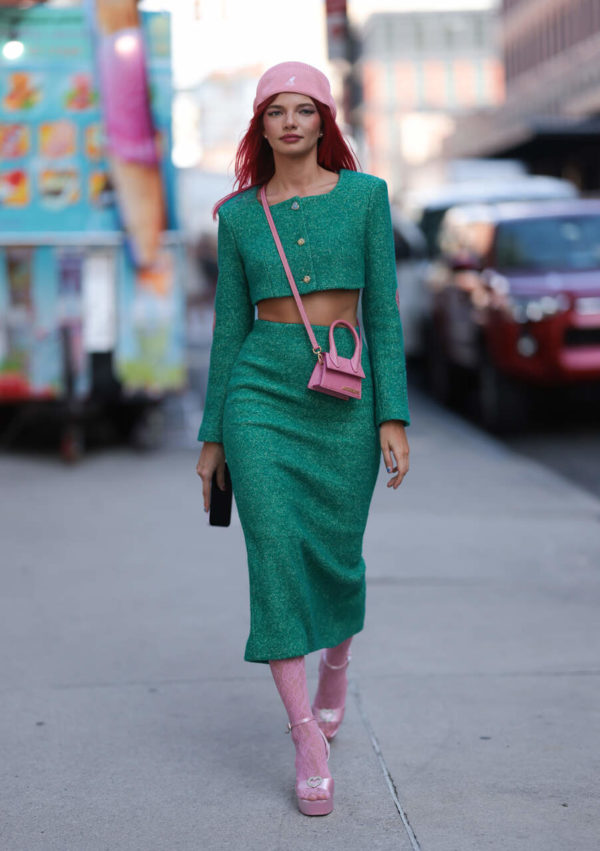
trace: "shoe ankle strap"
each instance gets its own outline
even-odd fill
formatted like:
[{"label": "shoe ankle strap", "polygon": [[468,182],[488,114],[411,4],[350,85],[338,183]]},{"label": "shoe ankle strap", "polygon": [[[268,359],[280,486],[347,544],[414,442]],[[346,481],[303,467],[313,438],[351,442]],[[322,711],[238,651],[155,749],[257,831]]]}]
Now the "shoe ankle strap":
[{"label": "shoe ankle strap", "polygon": [[293,724],[289,721],[287,725],[286,733],[291,733],[292,729],[299,726],[312,721],[316,721],[313,715],[302,719],[299,721]]},{"label": "shoe ankle strap", "polygon": [[352,658],[349,653],[345,661],[345,662],[340,665],[333,665],[327,661],[326,656],[326,651],[323,651],[322,656],[322,660],[325,666],[332,670],[342,670],[348,666]]}]

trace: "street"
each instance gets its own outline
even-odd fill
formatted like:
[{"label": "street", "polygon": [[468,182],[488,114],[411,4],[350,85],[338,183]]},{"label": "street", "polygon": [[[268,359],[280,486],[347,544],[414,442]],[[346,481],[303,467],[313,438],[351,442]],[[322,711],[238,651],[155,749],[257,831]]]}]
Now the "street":
[{"label": "street", "polygon": [[[236,514],[229,529],[210,529],[200,506],[200,484],[194,472],[197,451],[184,416],[170,446],[155,454],[139,455],[122,448],[91,453],[80,465],[68,469],[52,456],[6,455],[0,457],[2,488],[3,591],[0,615],[3,708],[0,729],[3,759],[1,847],[4,851],[172,851],[367,849],[546,851],[596,851],[598,831],[597,797],[600,678],[598,662],[600,575],[600,499],[509,450],[414,391],[412,395],[411,471],[396,494],[378,483],[365,540],[368,581],[367,625],[354,644],[348,716],[332,748],[331,767],[336,780],[336,806],[331,817],[310,820],[297,812],[293,795],[293,748],[283,733],[286,720],[266,667],[241,660],[249,621],[243,537]],[[316,657],[308,660],[312,686],[316,681]]]},{"label": "street", "polygon": [[506,445],[517,452],[540,462],[588,490],[596,496],[600,496],[600,425],[596,416],[596,422],[586,422],[576,417],[564,417],[555,419],[542,426],[532,427],[522,434],[505,439]]}]

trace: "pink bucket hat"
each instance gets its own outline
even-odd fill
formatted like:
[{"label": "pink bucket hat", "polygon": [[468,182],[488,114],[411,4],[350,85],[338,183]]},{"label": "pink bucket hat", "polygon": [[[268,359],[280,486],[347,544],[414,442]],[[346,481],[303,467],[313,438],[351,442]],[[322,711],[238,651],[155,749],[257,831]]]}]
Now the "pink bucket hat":
[{"label": "pink bucket hat", "polygon": [[330,109],[332,116],[336,117],[336,106],[332,95],[329,81],[325,75],[315,67],[305,63],[291,61],[281,63],[271,67],[262,75],[258,82],[256,95],[253,105],[254,114],[256,114],[259,106],[266,100],[281,92],[291,92],[307,95],[323,103]]}]

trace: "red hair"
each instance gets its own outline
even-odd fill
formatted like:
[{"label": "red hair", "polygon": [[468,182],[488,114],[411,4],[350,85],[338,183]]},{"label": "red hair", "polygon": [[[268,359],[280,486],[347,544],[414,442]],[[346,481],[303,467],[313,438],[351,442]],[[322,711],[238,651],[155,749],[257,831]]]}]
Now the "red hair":
[{"label": "red hair", "polygon": [[[263,115],[269,104],[278,96],[275,95],[259,107],[238,147],[235,160],[235,172],[234,191],[220,199],[213,208],[213,218],[215,219],[221,204],[243,191],[264,184],[273,176],[275,169],[272,148],[263,134]],[[314,102],[322,121],[323,136],[319,139],[317,151],[317,161],[320,166],[332,172],[338,172],[342,168],[354,171],[358,170],[359,164],[356,156],[344,138],[328,107],[313,97]]]}]

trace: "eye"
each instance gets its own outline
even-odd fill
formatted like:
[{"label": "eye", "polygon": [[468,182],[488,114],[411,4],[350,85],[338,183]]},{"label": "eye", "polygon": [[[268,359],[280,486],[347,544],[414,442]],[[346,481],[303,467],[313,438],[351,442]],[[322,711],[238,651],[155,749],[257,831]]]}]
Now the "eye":
[{"label": "eye", "polygon": [[271,117],[272,116],[274,116],[281,113],[279,109],[274,109],[267,112],[267,115]]},{"label": "eye", "polygon": [[301,111],[302,115],[303,114],[311,115],[314,114],[315,110],[308,108],[303,108]]}]

